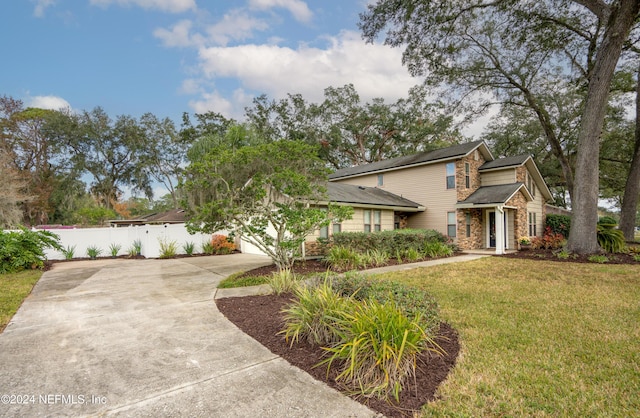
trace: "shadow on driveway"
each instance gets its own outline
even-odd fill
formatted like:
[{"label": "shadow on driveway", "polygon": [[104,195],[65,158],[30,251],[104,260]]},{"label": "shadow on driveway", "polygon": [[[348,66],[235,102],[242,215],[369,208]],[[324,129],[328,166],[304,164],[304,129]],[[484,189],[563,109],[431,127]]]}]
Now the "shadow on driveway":
[{"label": "shadow on driveway", "polygon": [[315,380],[272,353],[231,324],[217,309],[213,299],[217,283],[229,274],[267,264],[271,261],[264,257],[241,254],[224,256],[200,257],[167,260],[97,260],[55,264],[53,269],[45,273],[0,337],[0,396],[0,416],[138,416],[313,417],[376,416],[373,412]]}]

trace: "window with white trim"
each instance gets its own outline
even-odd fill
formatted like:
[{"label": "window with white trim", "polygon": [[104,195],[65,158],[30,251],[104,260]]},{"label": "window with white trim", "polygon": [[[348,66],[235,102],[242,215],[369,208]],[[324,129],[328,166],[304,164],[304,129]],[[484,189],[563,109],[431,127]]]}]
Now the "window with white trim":
[{"label": "window with white trim", "polygon": [[456,186],[455,181],[455,163],[447,163],[446,166],[446,188],[449,189],[455,189]]},{"label": "window with white trim", "polygon": [[364,210],[364,232],[381,231],[381,210]]},{"label": "window with white trim", "polygon": [[455,238],[456,236],[457,223],[456,222],[456,212],[447,212],[447,235],[450,237]]},{"label": "window with white trim", "polygon": [[465,163],[465,186],[466,188],[470,188],[470,165],[469,163]]},{"label": "window with white trim", "polygon": [[364,232],[371,232],[371,210],[365,210],[363,211],[364,229],[363,227]]},{"label": "window with white trim", "polygon": [[532,196],[533,197],[535,198],[536,192],[535,187],[535,183],[532,178],[532,177],[527,170],[526,176],[527,188]]},{"label": "window with white trim", "polygon": [[537,214],[534,212],[529,212],[529,236],[537,236]]},{"label": "window with white trim", "polygon": [[467,238],[471,237],[471,215],[468,211],[465,215],[466,227],[466,236]]}]

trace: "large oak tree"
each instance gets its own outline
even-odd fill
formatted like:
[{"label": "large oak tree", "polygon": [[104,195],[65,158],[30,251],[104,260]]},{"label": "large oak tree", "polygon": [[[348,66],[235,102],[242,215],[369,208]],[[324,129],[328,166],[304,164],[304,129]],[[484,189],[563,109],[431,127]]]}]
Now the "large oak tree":
[{"label": "large oak tree", "polygon": [[[640,0],[583,0],[533,1],[499,0],[490,1],[468,0],[452,2],[443,0],[406,2],[402,0],[380,0],[368,6],[368,12],[361,14],[360,26],[366,39],[372,41],[386,29],[385,43],[394,46],[404,46],[403,60],[412,74],[426,76],[429,83],[450,85],[463,100],[477,93],[490,94],[488,101],[527,107],[535,113],[561,165],[570,193],[574,217],[568,246],[570,250],[580,253],[593,253],[599,250],[596,234],[599,171],[598,167],[599,143],[612,79],[620,54],[640,11]],[[579,127],[575,173],[563,153],[548,111],[539,97],[558,85],[557,94],[563,94],[576,86],[585,89],[585,99]]]}]

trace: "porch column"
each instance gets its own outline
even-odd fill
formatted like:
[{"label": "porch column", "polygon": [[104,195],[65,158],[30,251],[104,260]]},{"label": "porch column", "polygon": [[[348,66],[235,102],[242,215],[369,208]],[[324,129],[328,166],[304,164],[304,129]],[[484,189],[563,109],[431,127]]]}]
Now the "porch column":
[{"label": "porch column", "polygon": [[496,254],[499,255],[504,254],[505,245],[504,238],[504,218],[505,214],[503,206],[497,206],[495,212],[495,216],[496,248]]}]

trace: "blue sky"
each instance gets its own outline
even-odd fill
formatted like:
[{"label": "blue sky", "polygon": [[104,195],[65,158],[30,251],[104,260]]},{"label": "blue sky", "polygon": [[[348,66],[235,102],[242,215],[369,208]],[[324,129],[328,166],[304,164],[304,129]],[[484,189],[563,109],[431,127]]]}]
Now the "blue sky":
[{"label": "blue sky", "polygon": [[0,94],[23,100],[27,106],[54,108],[65,105],[77,110],[88,110],[101,105],[110,115],[129,114],[137,117],[149,111],[160,117],[170,117],[179,124],[182,112],[216,111],[238,119],[255,96],[265,93],[271,98],[282,98],[288,93],[301,93],[307,100],[320,101],[326,87],[353,83],[364,101],[379,96],[391,101],[406,95],[409,88],[421,81],[411,78],[401,63],[401,50],[379,45],[366,45],[357,29],[358,13],[366,9],[366,0],[329,0],[323,1],[277,0],[212,1],[198,0],[5,0],[0,3],[0,42],[3,58],[0,80]]}]

